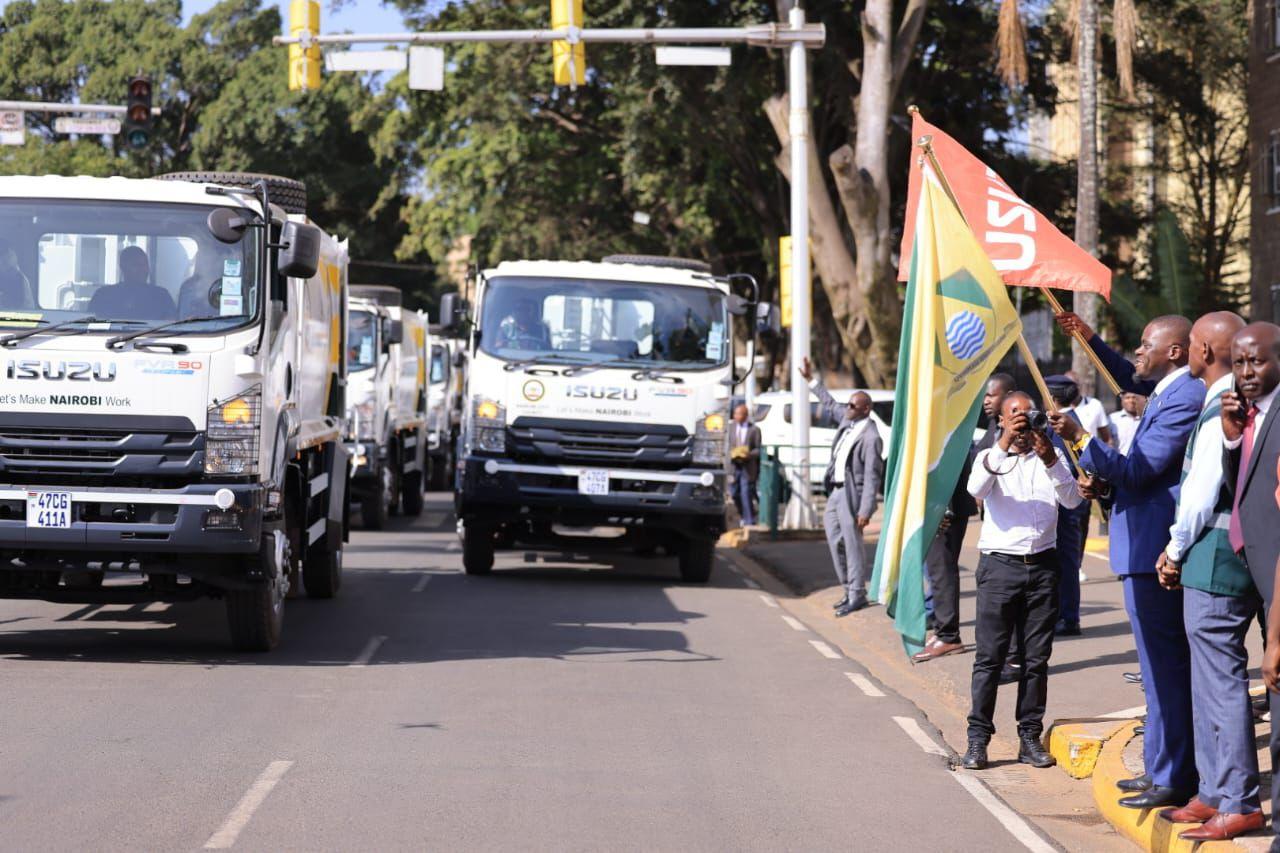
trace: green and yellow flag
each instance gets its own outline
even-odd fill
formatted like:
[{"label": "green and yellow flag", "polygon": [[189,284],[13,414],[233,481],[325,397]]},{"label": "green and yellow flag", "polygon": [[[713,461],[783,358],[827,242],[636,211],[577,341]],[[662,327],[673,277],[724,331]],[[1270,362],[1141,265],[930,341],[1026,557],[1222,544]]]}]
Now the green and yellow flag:
[{"label": "green and yellow flag", "polygon": [[887,468],[883,522],[871,584],[873,597],[885,605],[910,654],[924,645],[926,628],[923,587],[925,556],[953,492],[971,443],[985,382],[1022,330],[1002,279],[933,173],[926,168],[915,216],[915,236],[905,301],[893,422]]}]

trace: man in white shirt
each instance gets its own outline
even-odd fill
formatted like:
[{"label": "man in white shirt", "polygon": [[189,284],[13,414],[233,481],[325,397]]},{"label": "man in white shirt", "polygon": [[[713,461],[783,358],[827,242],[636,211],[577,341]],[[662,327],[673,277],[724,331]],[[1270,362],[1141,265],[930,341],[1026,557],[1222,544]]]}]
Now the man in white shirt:
[{"label": "man in white shirt", "polygon": [[1058,614],[1058,561],[1056,550],[1058,507],[1075,508],[1082,500],[1067,463],[1043,429],[1032,430],[1027,414],[1035,409],[1030,396],[1014,391],[1000,404],[1002,434],[994,447],[981,451],[974,460],[968,484],[970,494],[984,502],[985,513],[978,544],[981,555],[977,570],[976,652],[972,680],[972,706],[968,721],[968,749],[962,761],[967,770],[987,767],[987,746],[995,730],[993,718],[1001,670],[1014,633],[1022,636],[1025,673],[1017,688],[1017,714],[1020,746],[1018,760],[1036,767],[1050,767],[1056,762],[1040,743],[1047,697],[1048,666]]},{"label": "man in white shirt", "polygon": [[1132,392],[1123,392],[1120,399],[1121,408],[1110,415],[1111,428],[1117,450],[1123,455],[1127,455],[1130,448],[1139,423],[1146,401],[1146,397]]},{"label": "man in white shirt", "polygon": [[[1101,402],[1096,398],[1081,394],[1078,398],[1069,405],[1064,410],[1074,409],[1078,418],[1085,430],[1105,443],[1114,445],[1113,434],[1110,427],[1110,421]],[[1064,375],[1069,381],[1080,387],[1080,382],[1073,370],[1067,370]]]}]

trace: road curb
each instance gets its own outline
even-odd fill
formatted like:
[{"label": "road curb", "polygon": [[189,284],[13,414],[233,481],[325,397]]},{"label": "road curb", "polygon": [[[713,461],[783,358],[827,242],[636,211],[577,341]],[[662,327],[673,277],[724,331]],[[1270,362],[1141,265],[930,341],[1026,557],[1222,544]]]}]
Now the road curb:
[{"label": "road curb", "polygon": [[1046,747],[1057,761],[1057,766],[1074,779],[1088,779],[1094,774],[1097,763],[1106,744],[1127,726],[1128,722],[1112,720],[1057,720],[1052,723],[1046,737]]}]

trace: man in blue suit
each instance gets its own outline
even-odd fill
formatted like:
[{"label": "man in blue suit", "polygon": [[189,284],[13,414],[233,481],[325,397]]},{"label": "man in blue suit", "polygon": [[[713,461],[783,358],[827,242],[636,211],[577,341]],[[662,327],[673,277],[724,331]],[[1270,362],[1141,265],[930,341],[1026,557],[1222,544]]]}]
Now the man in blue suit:
[{"label": "man in blue suit", "polygon": [[1155,569],[1167,541],[1175,515],[1183,459],[1189,439],[1199,417],[1206,392],[1203,382],[1191,376],[1188,368],[1190,320],[1173,314],[1155,318],[1145,327],[1134,364],[1113,351],[1074,313],[1062,313],[1056,319],[1067,334],[1081,333],[1123,389],[1150,397],[1126,456],[1091,436],[1073,419],[1060,415],[1050,416],[1055,428],[1076,450],[1086,475],[1081,479],[1082,494],[1113,499],[1110,533],[1110,566],[1123,580],[1125,601],[1138,651],[1148,712],[1144,742],[1145,775],[1121,783],[1122,790],[1137,792],[1119,801],[1124,806],[1143,809],[1185,805],[1197,791],[1198,778],[1194,760],[1189,648],[1184,626],[1182,591],[1162,589]]}]

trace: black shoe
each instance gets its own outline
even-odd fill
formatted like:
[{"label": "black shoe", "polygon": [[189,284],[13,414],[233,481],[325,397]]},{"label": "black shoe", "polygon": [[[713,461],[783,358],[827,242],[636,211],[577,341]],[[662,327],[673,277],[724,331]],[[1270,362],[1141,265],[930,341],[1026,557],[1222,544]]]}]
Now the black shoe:
[{"label": "black shoe", "polygon": [[961,766],[969,770],[980,770],[985,769],[988,765],[987,743],[976,740],[971,740],[968,745],[968,748],[961,761]]},{"label": "black shoe", "polygon": [[1134,736],[1145,736],[1145,725],[1140,725],[1134,728]]},{"label": "black shoe", "polygon": [[837,610],[843,607],[850,602],[846,594],[844,597],[843,597],[832,605],[832,609]]},{"label": "black shoe", "polygon": [[1064,620],[1058,623],[1055,629],[1055,634],[1059,636],[1081,636],[1082,632],[1079,622],[1069,622]]},{"label": "black shoe", "polygon": [[1133,793],[1143,792],[1151,788],[1153,781],[1150,775],[1144,774],[1139,776],[1131,778],[1119,780],[1116,784],[1117,788],[1122,791]]},{"label": "black shoe", "polygon": [[1184,806],[1192,799],[1193,793],[1189,793],[1170,787],[1154,785],[1144,792],[1130,796],[1121,798],[1118,802],[1122,806],[1135,809],[1146,809]]},{"label": "black shoe", "polygon": [[1139,671],[1138,673],[1127,672],[1122,674],[1123,679],[1127,682],[1134,684],[1141,685],[1143,681],[1142,675]]},{"label": "black shoe", "polygon": [[1022,665],[1017,664],[1006,663],[1000,673],[999,683],[1003,685],[1018,682],[1022,680],[1024,674]]},{"label": "black shoe", "polygon": [[865,598],[858,601],[848,602],[835,611],[835,617],[843,617],[867,607],[870,602]]},{"label": "black shoe", "polygon": [[1043,746],[1037,737],[1029,735],[1022,735],[1020,739],[1018,758],[1019,763],[1028,764],[1036,768],[1046,768],[1056,765],[1056,760]]}]

